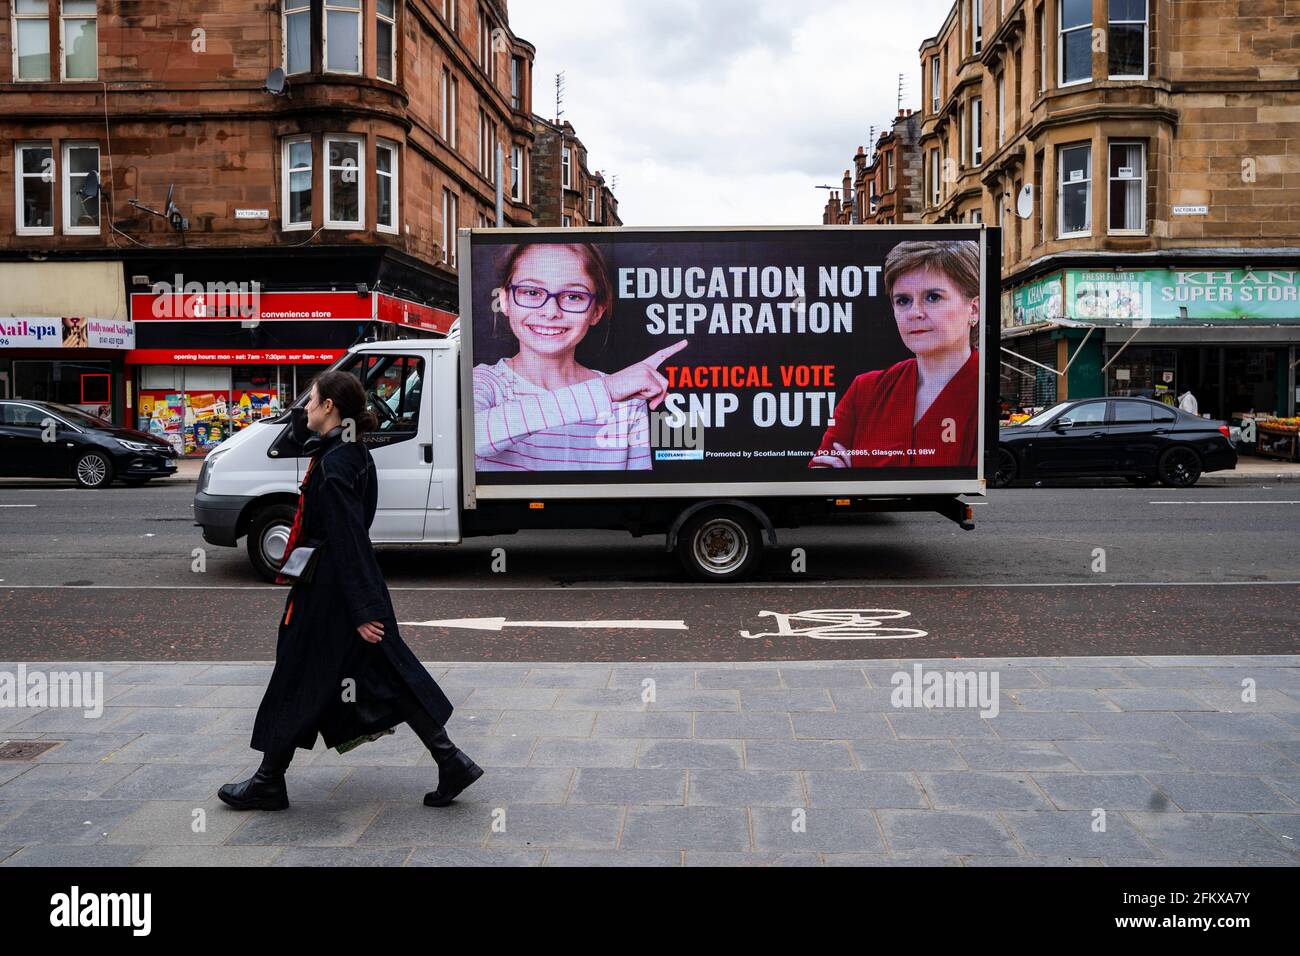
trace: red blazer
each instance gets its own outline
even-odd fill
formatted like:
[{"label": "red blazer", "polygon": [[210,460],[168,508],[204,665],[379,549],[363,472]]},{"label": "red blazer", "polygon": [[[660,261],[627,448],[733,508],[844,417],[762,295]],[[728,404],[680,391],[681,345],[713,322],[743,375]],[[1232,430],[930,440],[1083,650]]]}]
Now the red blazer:
[{"label": "red blazer", "polygon": [[[947,384],[917,423],[913,425],[917,384],[917,359],[906,359],[885,370],[875,370],[857,376],[835,408],[835,422],[824,434],[817,453],[830,452],[835,441],[850,451],[851,467],[977,466],[979,397],[978,350],[973,350],[967,361]],[[945,419],[954,420],[953,441],[943,441]]]}]

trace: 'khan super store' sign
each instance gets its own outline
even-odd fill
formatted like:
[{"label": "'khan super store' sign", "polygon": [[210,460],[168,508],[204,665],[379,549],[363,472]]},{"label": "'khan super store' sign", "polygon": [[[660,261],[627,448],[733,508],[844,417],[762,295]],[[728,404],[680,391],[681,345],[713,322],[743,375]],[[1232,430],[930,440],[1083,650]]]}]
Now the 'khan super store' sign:
[{"label": "'khan super store' sign", "polygon": [[1017,288],[1013,293],[1011,325],[1024,325],[1061,318],[1085,322],[1126,324],[1147,322],[1165,325],[1181,323],[1220,324],[1257,323],[1300,324],[1300,270],[1160,270],[1094,271],[1069,270]]}]

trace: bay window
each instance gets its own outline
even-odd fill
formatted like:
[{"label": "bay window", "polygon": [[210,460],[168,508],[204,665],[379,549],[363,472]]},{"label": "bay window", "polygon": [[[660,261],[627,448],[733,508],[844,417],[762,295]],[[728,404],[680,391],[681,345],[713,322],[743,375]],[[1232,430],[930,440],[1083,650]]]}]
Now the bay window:
[{"label": "bay window", "polygon": [[1147,78],[1147,0],[1108,0],[1108,24],[1107,45],[1108,75],[1110,79]]},{"label": "bay window", "polygon": [[326,176],[324,221],[325,228],[350,229],[360,229],[364,227],[364,187],[363,140],[358,136],[327,136],[325,140]]},{"label": "bay window", "polygon": [[1145,145],[1140,142],[1110,142],[1109,147],[1108,176],[1109,185],[1108,204],[1108,231],[1112,233],[1145,233]]},{"label": "bay window", "polygon": [[282,36],[283,68],[286,75],[308,72],[311,68],[311,52],[310,48],[311,22],[310,0],[283,0],[282,9]]},{"label": "bay window", "polygon": [[361,0],[325,0],[324,8],[325,20],[324,38],[325,56],[325,69],[329,72],[360,74],[362,41]]},{"label": "bay window", "polygon": [[1066,85],[1091,80],[1091,67],[1092,47],[1091,43],[1092,9],[1091,0],[1059,0],[1058,9],[1059,36],[1058,49],[1058,85]]},{"label": "bay window", "polygon": [[971,124],[971,165],[977,167],[982,163],[982,97],[973,97],[970,102]]},{"label": "bay window", "polygon": [[512,147],[511,154],[511,199],[516,202],[524,202],[523,179],[523,148],[517,145]]},{"label": "bay window", "polygon": [[286,139],[283,145],[281,187],[282,203],[281,228],[285,231],[311,229],[313,214],[313,147],[310,135]]},{"label": "bay window", "polygon": [[379,232],[398,233],[398,144],[380,140],[376,148],[376,227]]},{"label": "bay window", "polygon": [[378,77],[391,82],[395,81],[396,55],[396,0],[376,0],[376,68]]},{"label": "bay window", "polygon": [[1058,238],[1090,235],[1091,230],[1091,146],[1087,144],[1059,147],[1057,157],[1058,183],[1057,199],[1058,217]]}]

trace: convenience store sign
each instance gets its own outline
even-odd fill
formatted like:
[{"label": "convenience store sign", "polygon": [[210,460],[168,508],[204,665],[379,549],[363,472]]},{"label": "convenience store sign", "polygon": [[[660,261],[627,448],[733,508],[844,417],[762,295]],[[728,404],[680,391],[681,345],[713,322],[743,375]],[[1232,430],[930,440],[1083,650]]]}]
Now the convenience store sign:
[{"label": "convenience store sign", "polygon": [[[1087,322],[1125,324],[1300,324],[1300,270],[1141,270],[1122,272],[1069,270],[1064,273],[1064,305],[1066,318]],[[1179,313],[1185,307],[1186,318]]]}]

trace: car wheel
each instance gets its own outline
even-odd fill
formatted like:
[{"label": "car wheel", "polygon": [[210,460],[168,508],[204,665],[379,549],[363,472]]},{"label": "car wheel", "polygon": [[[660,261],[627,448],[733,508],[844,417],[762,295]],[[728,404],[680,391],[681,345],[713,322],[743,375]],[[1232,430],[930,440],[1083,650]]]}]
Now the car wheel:
[{"label": "car wheel", "polygon": [[1190,487],[1196,484],[1202,472],[1202,464],[1196,452],[1189,448],[1175,447],[1166,451],[1160,458],[1158,467],[1160,483],[1170,487]]},{"label": "car wheel", "polygon": [[1138,475],[1128,475],[1124,477],[1133,485],[1139,487],[1146,487],[1155,483],[1157,479],[1156,476],[1148,474],[1142,474]]},{"label": "car wheel", "polygon": [[95,450],[84,454],[77,460],[74,469],[74,476],[79,485],[84,488],[102,488],[107,486],[112,482],[114,473],[113,464],[107,454]]},{"label": "car wheel", "polygon": [[699,581],[724,582],[740,581],[748,577],[761,558],[762,548],[761,528],[751,513],[735,508],[710,508],[697,513],[687,520],[679,532],[676,545],[677,555],[688,575]]},{"label": "car wheel", "polygon": [[266,580],[274,582],[285,557],[285,553],[296,510],[294,506],[287,504],[274,504],[262,508],[253,517],[249,528],[246,547],[250,561],[260,576]]},{"label": "car wheel", "polygon": [[996,469],[989,482],[991,488],[1005,488],[1017,477],[1018,466],[1014,454],[1008,449],[999,447],[997,451],[996,464]]}]

